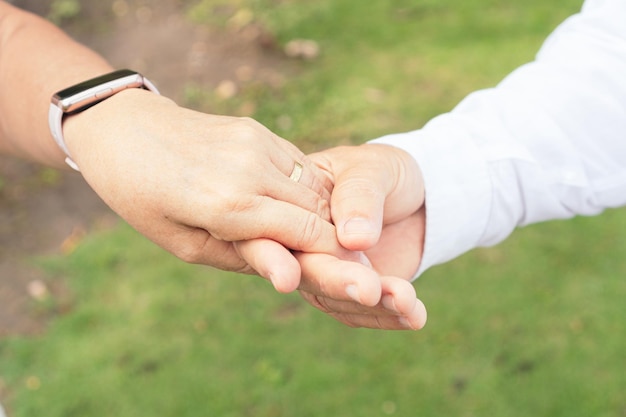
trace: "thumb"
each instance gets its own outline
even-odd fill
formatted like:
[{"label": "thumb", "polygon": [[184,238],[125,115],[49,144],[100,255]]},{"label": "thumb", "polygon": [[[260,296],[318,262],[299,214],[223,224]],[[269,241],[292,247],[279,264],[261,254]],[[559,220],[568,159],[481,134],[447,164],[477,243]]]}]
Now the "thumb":
[{"label": "thumb", "polygon": [[376,245],[380,237],[383,221],[383,212],[386,194],[383,186],[372,177],[372,170],[361,167],[354,167],[343,172],[337,179],[331,198],[331,216],[336,226],[338,239],[342,246],[350,250],[366,250]]},{"label": "thumb", "polygon": [[356,147],[338,147],[310,155],[311,160],[315,163],[331,177],[334,185],[330,200],[331,216],[337,230],[337,236],[341,245],[347,249],[357,251],[367,250],[378,242],[382,228],[385,203],[387,195],[391,192],[394,183],[393,173],[388,170],[381,155],[377,153],[378,145],[364,145]]}]

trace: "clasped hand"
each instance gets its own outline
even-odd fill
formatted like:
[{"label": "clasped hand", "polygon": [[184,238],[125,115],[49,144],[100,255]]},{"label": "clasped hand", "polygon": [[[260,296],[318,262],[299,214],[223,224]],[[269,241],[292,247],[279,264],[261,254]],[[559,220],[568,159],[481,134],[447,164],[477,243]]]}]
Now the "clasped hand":
[{"label": "clasped hand", "polygon": [[[120,93],[92,108],[66,120],[64,127],[67,144],[85,179],[107,204],[131,225],[147,237],[185,261],[210,265],[226,270],[258,274],[270,280],[279,292],[290,292],[298,289],[309,303],[349,326],[391,329],[419,329],[425,324],[426,312],[409,281],[418,268],[422,251],[424,230],[423,190],[420,172],[414,160],[402,150],[382,145],[335,148],[306,157],[299,149],[251,119],[209,115],[180,107],[167,99],[136,88]],[[304,168],[297,184],[289,177],[297,160]]]},{"label": "clasped hand", "polygon": [[[363,145],[356,147],[338,147],[310,156],[334,184],[330,202],[332,222],[336,225],[338,242],[346,249],[363,253],[369,265],[358,264],[325,254],[301,253],[297,255],[303,271],[303,279],[299,290],[308,302],[349,326],[388,329],[421,329],[426,323],[426,310],[409,281],[418,270],[423,249],[425,226],[424,194],[420,170],[412,157],[400,149],[384,145]],[[331,290],[345,284],[352,301],[341,298],[339,288],[335,293]]]},{"label": "clasped hand", "polygon": [[[388,329],[421,329],[426,321],[426,310],[409,281],[418,269],[423,246],[425,214],[423,206],[424,197],[420,172],[414,160],[402,150],[384,145],[365,145],[356,147],[339,147],[308,156],[332,185],[330,201],[331,220],[336,227],[337,242],[342,246],[329,253],[317,253],[306,250],[293,253],[301,269],[301,274],[283,275],[280,280],[271,279],[277,290],[287,292],[297,287],[302,295],[310,304],[349,326]],[[236,243],[239,252],[261,276],[276,264],[276,259],[271,255],[285,249],[274,241],[262,239]]]}]

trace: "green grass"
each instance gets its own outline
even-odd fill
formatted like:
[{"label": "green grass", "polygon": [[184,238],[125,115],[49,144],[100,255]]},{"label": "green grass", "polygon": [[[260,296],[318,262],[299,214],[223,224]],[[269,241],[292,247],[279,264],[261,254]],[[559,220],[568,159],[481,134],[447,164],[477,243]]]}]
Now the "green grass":
[{"label": "green grass", "polygon": [[[255,86],[241,95],[240,100],[257,102],[256,118],[281,135],[297,142],[307,150],[343,143],[359,143],[386,133],[418,128],[434,116],[448,110],[468,93],[477,89],[492,86],[513,69],[532,58],[549,32],[566,17],[580,8],[580,0],[561,1],[559,5],[539,0],[513,3],[499,0],[426,0],[362,1],[354,0],[296,1],[252,0],[235,2],[224,0],[202,0],[188,13],[197,20],[205,20],[214,15],[225,22],[238,10],[234,7],[230,13],[215,13],[219,5],[236,3],[250,8],[258,20],[271,29],[280,45],[297,38],[313,39],[321,45],[321,57],[316,61],[299,63],[300,72],[282,89],[259,88]],[[285,114],[294,122],[290,129],[284,131],[276,120]],[[240,103],[236,99],[228,110],[234,111]]]},{"label": "green grass", "polygon": [[446,266],[436,268],[420,280],[417,289],[430,308],[430,322],[422,332],[410,333],[347,329],[302,303],[297,295],[278,295],[261,279],[183,265],[125,227],[87,239],[71,257],[45,262],[53,279],[68,279],[75,296],[70,312],[54,320],[47,332],[39,338],[3,341],[0,348],[3,373],[11,389],[10,402],[16,416],[158,415],[281,416],[313,416],[326,415],[377,416],[395,408],[396,415],[619,416],[623,413],[626,359],[623,354],[624,308],[626,266],[620,258],[626,239],[616,226],[626,224],[626,213],[616,210],[601,217],[529,227],[498,248],[478,250]]},{"label": "green grass", "polygon": [[[415,285],[429,309],[429,323],[421,333],[387,332],[347,328],[306,305],[296,294],[278,295],[264,280],[182,264],[125,226],[89,237],[70,256],[41,261],[51,280],[64,280],[72,292],[71,301],[39,337],[0,340],[0,388],[13,416],[256,416],[480,416],[621,417],[626,411],[626,356],[624,352],[626,212],[616,209],[598,217],[546,223],[525,228],[496,248],[476,250],[447,265],[431,269]],[[259,101],[257,118],[274,129],[276,118],[287,113],[294,121],[293,129],[279,133],[310,150],[336,143],[357,143],[384,133],[417,128],[436,113],[447,110],[469,91],[495,84],[508,71],[531,58],[547,33],[579,5],[579,1],[546,2],[538,0],[509,4],[497,0],[385,1],[342,0],[292,1],[243,1],[283,42],[296,37],[319,40],[323,53],[317,61],[301,63],[296,76],[280,90],[259,88],[245,93]],[[369,87],[384,91],[381,101],[366,99]],[[221,2],[203,1],[196,14]],[[221,103],[224,112],[235,104]]]}]

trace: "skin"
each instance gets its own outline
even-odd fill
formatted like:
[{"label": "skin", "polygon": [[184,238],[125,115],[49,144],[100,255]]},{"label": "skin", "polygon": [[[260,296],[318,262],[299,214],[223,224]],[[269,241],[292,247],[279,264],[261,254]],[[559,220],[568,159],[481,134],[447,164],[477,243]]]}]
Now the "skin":
[{"label": "skin", "polygon": [[[329,222],[329,183],[314,165],[294,146],[251,119],[209,115],[179,107],[169,99],[141,89],[128,89],[78,114],[64,118],[63,129],[66,143],[84,178],[106,203],[124,219],[147,237],[187,262],[201,263],[239,272],[254,272],[237,253],[232,242],[262,237],[275,240],[290,248],[330,252],[338,249],[334,227]],[[3,88],[0,97],[0,152],[66,170],[65,156],[54,141],[49,131],[47,116],[51,95],[63,88],[112,71],[112,67],[98,54],[75,42],[49,22],[0,1],[0,78]],[[266,272],[281,279],[284,274],[300,274],[292,253],[284,251],[276,254]],[[306,168],[299,182],[288,180],[296,160]]]},{"label": "skin", "polygon": [[[408,281],[418,268],[423,239],[423,198],[419,169],[406,154],[394,148],[373,146],[335,148],[309,157],[252,119],[210,115],[179,107],[169,99],[141,89],[128,89],[82,112],[65,118],[63,128],[66,145],[89,185],[118,214],[141,233],[186,262],[206,264],[227,270],[258,274],[269,280],[280,293],[299,289],[306,301],[350,326],[396,329],[419,329],[425,324],[426,312]],[[76,43],[49,22],[0,1],[0,79],[3,87],[0,96],[0,152],[63,169],[65,156],[50,135],[47,118],[50,98],[56,91],[114,70],[100,55]],[[297,160],[305,167],[298,183],[288,178]]]},{"label": "skin", "polygon": [[[420,170],[413,158],[401,149],[383,145],[364,145],[356,147],[337,147],[309,156],[325,173],[334,185],[330,203],[332,219],[337,226],[338,239],[346,249],[361,254],[358,263],[341,253],[330,254],[300,252],[295,255],[302,269],[302,280],[284,286],[288,288],[297,286],[304,298],[315,307],[352,327],[363,327],[394,330],[421,329],[426,323],[427,314],[424,305],[416,296],[415,289],[410,283],[418,268],[423,250],[425,227],[424,195]],[[247,259],[258,270],[263,270],[266,259]],[[246,250],[255,243],[241,243],[239,251],[246,257]]]},{"label": "skin", "polygon": [[[333,225],[323,219],[329,219],[328,194],[327,185],[312,174],[317,170],[300,151],[253,120],[203,114],[179,107],[169,100],[146,91],[136,89],[125,91],[76,116],[68,117],[64,127],[67,144],[85,179],[104,201],[137,230],[186,262],[210,265],[221,269],[250,273],[255,272],[236,251],[233,242],[261,237],[276,241],[289,248],[331,252],[339,249]],[[297,263],[291,254],[286,251],[277,254],[267,272],[276,275],[299,273],[281,265]],[[298,184],[288,178],[295,160],[303,161],[306,169]]]}]

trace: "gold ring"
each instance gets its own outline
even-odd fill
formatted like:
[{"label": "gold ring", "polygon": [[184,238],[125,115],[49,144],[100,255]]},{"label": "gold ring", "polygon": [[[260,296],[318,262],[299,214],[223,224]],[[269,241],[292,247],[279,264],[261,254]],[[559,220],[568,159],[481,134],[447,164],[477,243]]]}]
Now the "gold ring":
[{"label": "gold ring", "polygon": [[289,177],[292,181],[299,182],[300,179],[303,171],[303,165],[300,163],[296,161],[292,172]]}]

